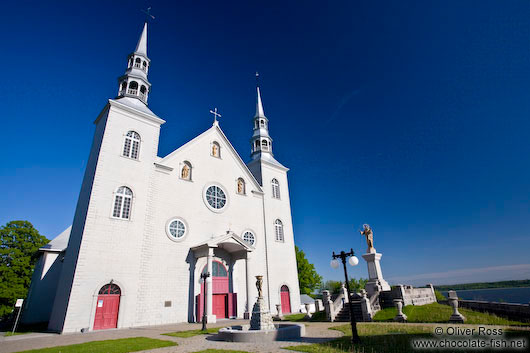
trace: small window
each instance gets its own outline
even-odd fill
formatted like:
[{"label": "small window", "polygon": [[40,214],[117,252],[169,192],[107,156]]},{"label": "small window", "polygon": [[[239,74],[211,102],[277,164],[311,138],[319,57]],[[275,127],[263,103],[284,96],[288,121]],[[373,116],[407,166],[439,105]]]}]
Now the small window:
[{"label": "small window", "polygon": [[176,218],[174,219],[173,219],[168,223],[166,231],[171,240],[179,240],[183,239],[186,234],[187,230],[187,228],[183,220]]},{"label": "small window", "polygon": [[184,161],[183,166],[181,170],[181,179],[188,180],[192,180],[191,178],[191,174],[192,170],[191,163],[187,161]]},{"label": "small window", "polygon": [[245,185],[246,187],[245,182],[242,178],[238,178],[237,183],[237,193],[243,195],[245,195],[246,194]]},{"label": "small window", "polygon": [[141,68],[141,59],[137,57],[135,60],[135,65],[133,65],[137,68]]},{"label": "small window", "polygon": [[265,127],[265,122],[262,118],[260,121],[260,127]]},{"label": "small window", "polygon": [[246,231],[243,235],[243,240],[249,244],[249,245],[254,246],[255,242],[255,237],[253,233],[249,231]]},{"label": "small window", "polygon": [[115,194],[113,213],[113,217],[117,218],[126,219],[130,219],[131,206],[133,193],[127,186],[122,186],[118,188]]},{"label": "small window", "polygon": [[133,131],[129,131],[126,135],[124,145],[123,152],[123,156],[128,157],[134,159],[138,159],[139,153],[140,140],[140,136],[137,132]]},{"label": "small window", "polygon": [[218,142],[213,142],[212,145],[211,151],[211,155],[215,157],[220,157],[220,146]]},{"label": "small window", "polygon": [[274,223],[275,227],[275,237],[276,241],[283,242],[284,240],[284,235],[283,224],[281,220],[277,219]]},{"label": "small window", "polygon": [[266,140],[262,140],[261,149],[265,151],[269,150],[268,149],[268,144]]},{"label": "small window", "polygon": [[280,188],[278,180],[275,178],[271,180],[272,190],[272,197],[278,199],[280,199]]}]

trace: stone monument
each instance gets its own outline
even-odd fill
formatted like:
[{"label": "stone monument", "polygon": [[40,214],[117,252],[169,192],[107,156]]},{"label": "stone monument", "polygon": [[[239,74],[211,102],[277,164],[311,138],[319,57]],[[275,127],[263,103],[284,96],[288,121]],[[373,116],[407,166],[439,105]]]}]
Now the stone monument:
[{"label": "stone monument", "polygon": [[263,276],[259,275],[255,277],[257,278],[256,285],[258,292],[258,298],[256,302],[253,307],[251,319],[250,324],[250,330],[276,330],[276,327],[274,326],[272,317],[270,313],[267,309],[263,297],[262,290]]},{"label": "stone monument", "polygon": [[394,299],[393,302],[397,309],[397,314],[394,318],[394,321],[399,322],[406,322],[407,320],[407,316],[403,313],[402,308],[403,310],[403,300],[401,299]]},{"label": "stone monument", "polygon": [[454,291],[449,291],[448,294],[448,300],[453,309],[453,313],[450,318],[449,321],[451,323],[464,323],[465,319],[465,318],[458,310],[458,297],[456,292]]},{"label": "stone monument", "polygon": [[370,297],[376,292],[381,291],[385,291],[390,290],[390,286],[383,277],[380,264],[380,260],[382,256],[382,253],[377,253],[374,247],[373,232],[371,228],[368,224],[363,224],[363,231],[359,231],[361,235],[365,236],[367,243],[367,253],[363,254],[362,256],[367,263],[369,278],[365,288],[369,297]]}]

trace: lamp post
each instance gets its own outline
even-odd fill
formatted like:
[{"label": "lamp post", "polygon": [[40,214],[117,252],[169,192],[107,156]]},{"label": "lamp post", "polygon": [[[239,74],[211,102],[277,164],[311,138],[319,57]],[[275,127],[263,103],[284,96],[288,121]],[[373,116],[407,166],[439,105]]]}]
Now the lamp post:
[{"label": "lamp post", "polygon": [[354,316],[350,290],[347,271],[346,262],[346,258],[350,257],[348,261],[351,266],[356,266],[359,262],[358,258],[354,254],[353,249],[350,249],[350,252],[346,253],[342,251],[338,254],[333,253],[332,257],[333,259],[331,262],[331,267],[335,268],[335,269],[339,267],[339,263],[337,259],[340,258],[343,264],[344,271],[345,277],[345,283],[347,291],[349,308],[350,315],[350,319],[352,334],[352,343],[360,343],[360,338],[357,332],[356,321]]},{"label": "lamp post", "polygon": [[207,331],[206,322],[207,317],[206,310],[206,303],[207,299],[206,298],[207,294],[207,290],[206,279],[211,276],[209,272],[204,272],[200,274],[201,280],[201,284],[204,284],[204,296],[203,301],[204,305],[203,306],[202,325],[202,331]]}]

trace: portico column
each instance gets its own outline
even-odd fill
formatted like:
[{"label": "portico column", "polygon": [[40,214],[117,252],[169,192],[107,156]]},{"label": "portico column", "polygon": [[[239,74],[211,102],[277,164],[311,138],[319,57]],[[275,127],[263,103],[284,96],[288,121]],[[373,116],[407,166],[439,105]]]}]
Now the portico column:
[{"label": "portico column", "polygon": [[246,255],[245,260],[246,280],[246,307],[244,315],[245,320],[250,318],[251,305],[250,294],[250,284],[252,280],[250,273],[249,266],[249,252],[247,252]]},{"label": "portico column", "polygon": [[212,284],[213,268],[212,261],[213,263],[214,249],[212,248],[208,248],[207,263],[207,270],[210,274],[210,276],[206,278],[206,307],[207,323],[216,323],[216,316],[212,312],[212,305],[213,299],[212,301],[213,296],[212,294],[213,288]]}]

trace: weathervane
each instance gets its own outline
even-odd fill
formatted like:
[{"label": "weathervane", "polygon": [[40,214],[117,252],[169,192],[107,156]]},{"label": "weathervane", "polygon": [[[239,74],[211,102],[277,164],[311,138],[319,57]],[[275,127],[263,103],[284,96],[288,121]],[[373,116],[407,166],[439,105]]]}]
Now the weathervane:
[{"label": "weathervane", "polygon": [[217,118],[219,117],[223,117],[218,112],[216,107],[213,111],[211,110],[210,109],[210,113],[214,115],[214,122],[217,122]]},{"label": "weathervane", "polygon": [[141,10],[142,12],[146,14],[146,21],[145,19],[146,23],[149,19],[150,17],[153,20],[156,18],[150,13],[151,9],[151,7],[148,7],[147,10]]}]

